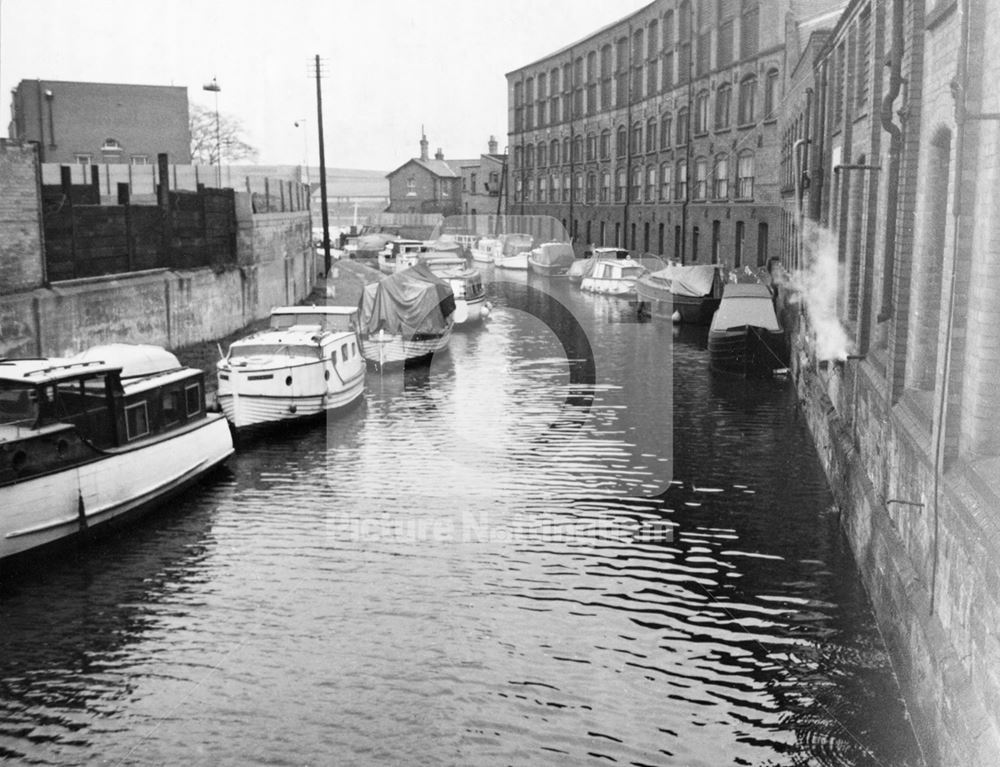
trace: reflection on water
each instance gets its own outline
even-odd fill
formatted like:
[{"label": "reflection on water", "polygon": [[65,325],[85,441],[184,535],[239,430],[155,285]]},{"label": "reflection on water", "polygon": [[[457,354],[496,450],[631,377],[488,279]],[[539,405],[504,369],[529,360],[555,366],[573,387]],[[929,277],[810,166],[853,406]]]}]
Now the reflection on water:
[{"label": "reflection on water", "polygon": [[920,762],[882,646],[789,386],[716,379],[708,371],[703,329],[637,321],[628,303],[516,276],[494,281],[494,316],[483,328],[454,335],[450,351],[425,370],[369,376],[365,404],[330,423],[259,436],[245,444],[224,471],[169,510],[45,574],[4,585],[0,600],[0,756],[38,764],[276,763],[409,764],[907,765]]}]

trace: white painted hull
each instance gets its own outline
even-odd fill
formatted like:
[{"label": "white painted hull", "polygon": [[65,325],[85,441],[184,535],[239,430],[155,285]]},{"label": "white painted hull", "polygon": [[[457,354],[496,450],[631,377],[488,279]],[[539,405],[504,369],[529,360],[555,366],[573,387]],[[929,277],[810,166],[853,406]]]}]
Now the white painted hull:
[{"label": "white painted hull", "polygon": [[635,295],[636,291],[636,281],[632,279],[620,280],[622,279],[610,279],[586,277],[581,280],[580,289],[589,292],[612,295]]},{"label": "white painted hull", "polygon": [[499,256],[494,259],[494,266],[501,268],[519,270],[528,270],[528,251],[526,251],[515,255],[505,256]]},{"label": "white painted hull", "polygon": [[489,264],[494,262],[494,253],[490,250],[480,250],[473,248],[471,251],[471,256],[474,261]]},{"label": "white painted hull", "polygon": [[486,307],[486,299],[484,295],[472,300],[455,299],[456,307],[454,315],[456,325],[467,325],[474,324],[483,320],[490,313]]},{"label": "white painted hull", "polygon": [[[322,361],[286,367],[235,367],[220,372],[217,398],[221,408],[234,428],[239,429],[269,423],[314,417],[324,412],[348,406],[362,395],[364,387],[364,368],[359,359],[354,369],[341,374],[350,376],[342,380],[332,366]],[[324,374],[329,367],[333,373],[327,378]],[[285,380],[292,378],[292,386],[287,386]]]},{"label": "white painted hull", "polygon": [[444,351],[448,347],[452,329],[450,325],[440,336],[417,340],[405,338],[399,335],[382,335],[376,334],[363,339],[363,352],[365,359],[378,368],[418,363],[437,353]]},{"label": "white painted hull", "polygon": [[188,486],[230,456],[233,451],[231,436],[225,419],[220,414],[210,414],[189,429],[172,432],[166,436],[107,451],[94,461],[21,481],[0,488],[0,560],[67,539],[146,509]]}]

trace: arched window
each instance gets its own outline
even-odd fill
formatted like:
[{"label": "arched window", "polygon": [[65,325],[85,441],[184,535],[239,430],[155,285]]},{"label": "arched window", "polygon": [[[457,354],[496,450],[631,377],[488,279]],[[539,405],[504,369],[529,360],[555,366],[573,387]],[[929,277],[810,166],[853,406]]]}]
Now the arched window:
[{"label": "arched window", "polygon": [[757,82],[756,77],[752,75],[747,75],[740,83],[738,113],[738,125],[744,125],[755,122],[755,95]]},{"label": "arched window", "polygon": [[513,165],[514,169],[520,169],[523,164],[523,152],[522,147],[518,146],[514,149]]},{"label": "arched window", "polygon": [[535,148],[534,144],[528,144],[525,149],[525,161],[526,167],[530,169],[534,167],[535,152]]},{"label": "arched window", "polygon": [[583,136],[578,135],[573,138],[572,153],[572,161],[575,163],[581,162],[583,158]]},{"label": "arched window", "polygon": [[602,177],[600,195],[600,202],[607,202],[610,200],[611,178],[611,174],[608,172],[603,172]]},{"label": "arched window", "polygon": [[605,160],[610,159],[610,149],[611,131],[607,129],[602,131],[600,138],[600,159]]},{"label": "arched window", "polygon": [[645,151],[648,153],[656,151],[656,141],[657,121],[656,117],[650,117],[647,121],[645,142]]},{"label": "arched window", "polygon": [[594,202],[596,198],[596,173],[588,173],[586,181],[586,201],[590,203]]},{"label": "arched window", "polygon": [[639,121],[635,121],[632,126],[632,144],[631,149],[633,154],[639,154],[642,150],[642,123]]},{"label": "arched window", "polygon": [[741,39],[740,52],[741,58],[747,58],[757,54],[759,47],[759,15],[758,2],[754,0],[743,0],[741,11]]},{"label": "arched window", "polygon": [[616,202],[620,202],[625,199],[626,179],[626,171],[623,169],[619,169],[616,174],[615,199]]},{"label": "arched window", "polygon": [[676,165],[676,172],[675,199],[679,202],[687,199],[687,165],[685,160],[679,160]]},{"label": "arched window", "polygon": [[751,151],[747,150],[740,153],[737,160],[737,180],[736,197],[740,199],[752,199],[753,195],[754,181],[754,156]]},{"label": "arched window", "polygon": [[644,199],[648,204],[656,201],[656,165],[649,165],[646,169],[646,186]]},{"label": "arched window", "polygon": [[767,73],[765,77],[764,106],[764,112],[763,116],[765,120],[775,118],[774,111],[777,105],[776,101],[779,73],[777,69],[771,68]]},{"label": "arched window", "polygon": [[616,155],[622,157],[626,155],[627,151],[627,131],[625,126],[621,125],[617,128],[616,137]]},{"label": "arched window", "polygon": [[669,203],[672,197],[673,167],[669,162],[663,162],[660,167],[660,201]]},{"label": "arched window", "polygon": [[662,115],[660,129],[660,149],[668,149],[670,146],[672,126],[672,116],[669,112]]},{"label": "arched window", "polygon": [[707,157],[698,157],[695,161],[695,181],[693,198],[696,200],[705,200],[707,196],[708,162]]},{"label": "arched window", "polygon": [[630,200],[636,202],[641,201],[641,196],[643,175],[643,171],[642,167],[635,167],[632,171],[632,180],[630,194]]},{"label": "arched window", "polygon": [[534,179],[529,177],[526,181],[525,190],[525,202],[534,202]]},{"label": "arched window", "polygon": [[553,166],[560,164],[559,139],[553,139],[550,143],[550,161]]},{"label": "arched window", "polygon": [[688,108],[683,106],[678,112],[676,128],[676,137],[675,144],[678,146],[683,146],[687,144],[688,136],[687,138]]},{"label": "arched window", "polygon": [[730,122],[730,109],[732,89],[728,83],[720,86],[716,91],[715,114],[715,130],[723,130],[729,128]]},{"label": "arched window", "polygon": [[568,164],[571,160],[571,140],[568,136],[563,138],[562,145],[562,156],[564,164]]},{"label": "arched window", "polygon": [[597,152],[597,136],[593,133],[589,133],[586,138],[586,159],[588,162],[596,160]]},{"label": "arched window", "polygon": [[546,167],[547,163],[547,146],[544,142],[538,143],[537,152],[537,165],[540,169]]},{"label": "arched window", "polygon": [[709,98],[709,94],[708,90],[702,90],[697,95],[695,101],[694,130],[695,135],[705,134],[708,130]]},{"label": "arched window", "polygon": [[714,163],[713,174],[713,181],[714,185],[713,194],[713,198],[717,200],[724,200],[728,198],[728,156],[724,154],[716,155]]},{"label": "arched window", "polygon": [[538,202],[543,203],[547,202],[547,178],[543,176],[538,178]]}]

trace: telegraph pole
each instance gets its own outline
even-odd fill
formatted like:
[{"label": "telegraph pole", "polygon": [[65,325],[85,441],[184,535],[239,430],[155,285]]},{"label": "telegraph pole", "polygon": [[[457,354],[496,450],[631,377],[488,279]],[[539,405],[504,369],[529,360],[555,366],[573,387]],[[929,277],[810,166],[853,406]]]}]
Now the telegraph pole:
[{"label": "telegraph pole", "polygon": [[320,56],[316,54],[315,59],[315,69],[317,109],[321,200],[321,210],[323,229],[324,277],[328,278],[331,267],[331,249],[329,231],[329,222],[324,138],[321,81],[322,73]]}]

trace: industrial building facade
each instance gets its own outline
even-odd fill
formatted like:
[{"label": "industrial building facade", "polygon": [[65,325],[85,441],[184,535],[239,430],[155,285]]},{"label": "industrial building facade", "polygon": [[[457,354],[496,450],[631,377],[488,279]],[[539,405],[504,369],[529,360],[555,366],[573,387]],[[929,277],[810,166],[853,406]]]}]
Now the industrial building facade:
[{"label": "industrial building facade", "polygon": [[[786,24],[795,24],[793,2],[660,0],[547,57],[508,73],[509,139],[509,214],[548,215],[560,220],[577,245],[613,245],[688,262],[717,262],[733,267],[766,265],[780,223],[778,107],[784,80]],[[843,3],[809,3],[811,9]]]}]

